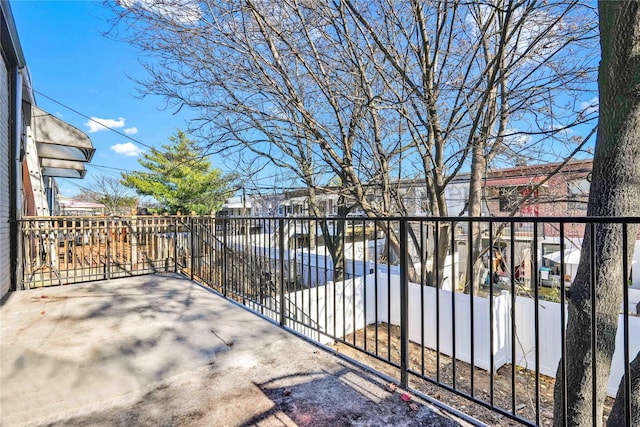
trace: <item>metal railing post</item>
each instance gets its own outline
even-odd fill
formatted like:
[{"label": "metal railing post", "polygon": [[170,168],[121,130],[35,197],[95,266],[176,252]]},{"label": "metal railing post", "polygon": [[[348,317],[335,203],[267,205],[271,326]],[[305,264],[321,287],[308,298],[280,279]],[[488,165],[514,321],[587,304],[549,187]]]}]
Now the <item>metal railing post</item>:
[{"label": "metal railing post", "polygon": [[[111,270],[110,266],[111,262],[110,251],[110,228],[111,219],[107,217],[106,222],[106,246],[105,269],[105,278],[110,281],[111,275]],[[65,253],[65,258],[67,255]],[[65,238],[66,240],[66,235]]]},{"label": "metal railing post", "polygon": [[192,215],[189,219],[189,224],[190,248],[190,274],[191,280],[194,280],[194,257],[195,259],[194,246],[195,237],[194,228],[194,222],[193,217]]},{"label": "metal railing post", "polygon": [[173,217],[174,229],[173,255],[174,259],[174,272],[177,273],[178,271],[178,226],[179,222],[177,217]]},{"label": "metal railing post", "polygon": [[131,237],[129,242],[131,254],[131,274],[135,270],[137,270],[138,256],[138,231],[137,216],[134,208],[134,212],[132,212],[130,227],[131,229]]},{"label": "metal railing post", "polygon": [[228,295],[227,271],[228,257],[228,235],[227,230],[230,220],[226,219],[222,221],[223,235],[223,257],[222,274],[222,278],[223,294],[226,298]]},{"label": "metal railing post", "polygon": [[215,218],[210,218],[208,224],[208,243],[209,259],[208,276],[209,284],[213,289],[214,285],[214,274],[213,270],[214,268],[215,248],[214,244],[215,240],[214,238],[216,229],[216,222]]},{"label": "metal railing post", "polygon": [[408,387],[409,348],[409,338],[408,329],[409,325],[408,306],[408,292],[409,284],[407,272],[408,272],[408,238],[407,221],[401,218],[400,223],[400,298],[401,346],[400,350],[401,384],[402,388],[407,389]]},{"label": "metal railing post", "polygon": [[624,330],[623,334],[624,372],[623,376],[625,384],[621,384],[623,388],[624,403],[625,425],[630,426],[632,409],[631,402],[632,391],[631,384],[631,364],[629,348],[630,333],[629,332],[629,285],[627,281],[629,277],[628,246],[628,223],[622,223],[622,235],[623,249],[622,253],[623,273],[623,326]]},{"label": "metal railing post", "polygon": [[280,325],[283,326],[285,325],[285,304],[284,300],[285,288],[284,259],[284,218],[279,218],[278,223],[278,243],[279,272],[279,279],[280,283],[279,290],[279,296],[280,304],[279,311]]}]

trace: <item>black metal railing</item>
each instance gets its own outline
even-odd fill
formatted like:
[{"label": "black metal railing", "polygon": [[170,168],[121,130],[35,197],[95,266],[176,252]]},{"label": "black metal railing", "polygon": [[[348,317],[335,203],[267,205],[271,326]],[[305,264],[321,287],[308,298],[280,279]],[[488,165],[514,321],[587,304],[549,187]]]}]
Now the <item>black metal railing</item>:
[{"label": "black metal railing", "polygon": [[[566,334],[568,290],[575,277],[581,255],[595,266],[599,241],[582,246],[585,229],[594,236],[600,227],[612,227],[619,236],[620,273],[618,290],[621,301],[618,334],[605,405],[610,406],[623,373],[629,378],[630,361],[640,349],[640,319],[636,305],[640,299],[640,274],[630,272],[639,256],[637,218],[224,218],[166,217],[27,219],[22,226],[26,258],[24,288],[177,270],[289,329],[333,348],[398,380],[403,387],[427,394],[450,392],[496,413],[527,425],[547,425],[553,423],[554,383],[560,381],[562,413],[566,415],[567,375],[555,378],[559,362],[569,351]],[[599,346],[596,324],[599,314],[597,304],[591,304],[591,347]],[[593,301],[599,286],[593,278],[588,287]],[[591,380],[594,391],[598,386],[595,374]],[[624,405],[628,415],[631,407],[627,397]]]}]

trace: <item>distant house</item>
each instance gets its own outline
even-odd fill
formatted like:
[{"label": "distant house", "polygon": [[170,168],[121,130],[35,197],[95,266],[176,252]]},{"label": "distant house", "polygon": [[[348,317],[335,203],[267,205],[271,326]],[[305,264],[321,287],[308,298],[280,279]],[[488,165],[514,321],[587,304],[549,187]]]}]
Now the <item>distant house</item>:
[{"label": "distant house", "polygon": [[[493,216],[505,216],[510,214],[515,210],[517,216],[583,216],[586,212],[587,202],[590,185],[590,178],[593,164],[593,160],[570,161],[564,165],[557,163],[535,165],[496,170],[488,172],[482,186],[486,189],[485,199],[486,203],[486,214]],[[523,203],[519,203],[525,196],[529,198]]]},{"label": "distant house", "polygon": [[22,254],[18,243],[19,225],[17,221],[26,216],[50,216],[58,213],[56,177],[83,178],[85,174],[85,164],[91,160],[95,150],[89,137],[83,132],[36,106],[30,76],[20,43],[9,3],[2,1],[0,5],[0,40],[2,52],[0,56],[0,146],[0,296],[18,287],[17,278],[22,276]]},{"label": "distant house", "polygon": [[[564,163],[555,163],[521,166],[487,171],[482,181],[482,216],[499,217],[503,216],[530,217],[556,217],[585,216],[590,185],[589,181],[592,169],[592,160],[581,160]],[[513,253],[515,254],[514,265],[518,266],[524,280],[529,281],[532,277],[532,252],[542,256],[536,262],[551,278],[543,280],[553,283],[551,279],[559,275],[559,265],[544,257],[560,250],[561,239],[557,224],[543,224],[539,226],[525,220],[503,230],[504,241],[493,242],[494,249],[507,265],[511,262],[509,256],[512,233],[514,244]],[[584,231],[584,225],[570,223],[565,225],[563,242],[566,250],[574,249],[580,247]],[[453,184],[467,198],[468,194],[469,176],[464,174],[456,178]],[[534,234],[537,235],[537,248],[533,248]],[[484,244],[488,247],[489,243],[487,234]],[[572,280],[573,274],[566,279]],[[451,211],[456,216],[459,212]],[[461,213],[466,215],[466,210]]]},{"label": "distant house", "polygon": [[232,197],[225,202],[222,206],[220,210],[217,214],[218,216],[227,217],[239,217],[252,216],[251,208],[252,204],[251,201],[243,200],[244,197],[238,196],[236,197]]},{"label": "distant house", "polygon": [[63,216],[69,216],[73,215],[78,216],[87,216],[104,215],[106,208],[104,204],[81,201],[76,200],[64,197],[59,197],[58,206],[59,204],[59,214]]},{"label": "distant house", "polygon": [[[493,217],[509,216],[524,217],[584,217],[586,212],[593,160],[577,160],[564,163],[553,163],[489,170],[482,179],[482,216]],[[514,265],[519,266],[521,277],[526,281],[532,278],[532,253],[541,254],[536,264],[543,269],[545,284],[558,280],[560,265],[552,259],[560,250],[560,231],[557,224],[547,223],[538,226],[524,220],[502,230],[503,241],[493,243],[505,265],[509,265],[511,234],[514,242]],[[276,194],[247,196],[245,200],[239,197],[231,199],[223,206],[222,215],[233,216],[297,217],[310,216],[308,188],[286,190]],[[397,182],[397,191],[409,216],[428,216],[428,195],[423,180],[414,179]],[[445,191],[449,217],[467,216],[470,176],[463,173],[452,179]],[[316,200],[322,215],[337,216],[338,187],[316,187]],[[580,248],[584,231],[584,224],[565,223],[562,241],[566,252]],[[466,251],[467,229],[465,222],[460,222],[457,228],[457,250]],[[640,269],[636,268],[632,275],[634,286],[640,286]],[[353,205],[348,216],[358,216],[363,214],[359,206]],[[640,264],[640,239],[636,244],[635,265]],[[374,204],[378,196],[374,192],[365,197]],[[566,279],[572,280],[576,270],[571,268]],[[460,269],[464,272],[466,257],[461,257]],[[485,229],[484,245],[489,246],[489,237]],[[537,248],[533,248],[535,230],[537,238]]]},{"label": "distant house", "polygon": [[[565,165],[554,163],[490,170],[483,178],[482,216],[507,216],[513,213],[517,216],[531,217],[540,216],[583,216],[586,211],[592,160],[569,161]],[[251,195],[244,197],[231,197],[222,207],[220,216],[243,216],[243,214],[254,216],[310,216],[310,201],[308,188],[299,188],[271,194]],[[428,193],[423,179],[406,179],[396,183],[396,191],[401,198],[408,216],[419,216],[428,215]],[[445,191],[449,216],[466,216],[470,177],[468,173],[461,173],[451,180]],[[325,186],[316,188],[316,202],[323,215],[330,216],[337,215],[339,187]],[[349,213],[356,216],[363,212],[357,205],[347,199],[346,203],[352,205]],[[373,204],[381,197],[373,191],[365,197]],[[527,195],[527,201],[520,202]]]}]

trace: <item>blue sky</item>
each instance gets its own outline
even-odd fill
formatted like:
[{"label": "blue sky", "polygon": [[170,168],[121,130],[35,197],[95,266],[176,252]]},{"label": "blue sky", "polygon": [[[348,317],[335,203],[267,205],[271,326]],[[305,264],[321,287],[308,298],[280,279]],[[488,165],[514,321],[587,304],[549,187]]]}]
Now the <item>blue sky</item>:
[{"label": "blue sky", "polygon": [[[141,151],[147,149],[130,138],[151,146],[165,144],[177,128],[184,128],[192,114],[186,109],[175,115],[171,109],[166,110],[164,100],[153,96],[140,99],[136,91],[136,85],[128,76],[144,79],[145,71],[139,63],[136,50],[124,42],[118,42],[103,35],[109,28],[108,13],[98,1],[53,1],[13,0],[11,5],[22,46],[32,77],[38,105],[89,134],[97,150],[84,180],[58,180],[63,195],[72,195],[78,192],[81,186],[90,186],[95,176],[103,175],[120,177],[118,169],[131,170],[140,168],[137,160]],[[103,120],[122,133],[129,133],[131,138],[109,131],[46,97],[51,98],[88,116]],[[276,172],[266,168],[261,179],[265,185]],[[212,157],[212,164],[226,172],[225,163],[218,158]],[[593,125],[584,126],[572,130],[585,136]],[[598,100],[592,93],[585,100],[586,105]]]},{"label": "blue sky", "polygon": [[[185,123],[190,117],[189,111],[182,111],[177,115],[171,110],[163,110],[165,103],[161,97],[138,98],[135,84],[128,76],[143,77],[144,73],[134,49],[128,45],[102,36],[110,27],[106,19],[108,12],[96,1],[29,1],[21,0],[10,2],[22,46],[35,90],[87,116],[108,120],[111,126],[147,145],[154,146],[165,143],[177,128],[186,128]],[[94,175],[120,176],[116,168],[130,170],[139,168],[136,154],[146,148],[123,136],[90,122],[84,117],[36,93],[37,105],[87,133],[93,141],[96,151],[84,180],[58,180],[63,195],[73,195],[79,190],[79,186],[90,186]],[[222,167],[216,160],[212,159],[215,166]]]}]

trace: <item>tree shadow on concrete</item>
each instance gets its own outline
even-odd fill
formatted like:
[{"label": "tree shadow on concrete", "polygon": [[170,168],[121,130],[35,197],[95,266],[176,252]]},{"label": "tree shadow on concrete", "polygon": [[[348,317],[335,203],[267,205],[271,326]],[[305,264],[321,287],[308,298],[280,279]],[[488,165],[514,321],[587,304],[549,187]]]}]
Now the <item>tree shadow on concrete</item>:
[{"label": "tree shadow on concrete", "polygon": [[415,426],[433,425],[444,426],[458,426],[459,424],[427,406],[421,401],[412,399],[413,409],[408,402],[403,401],[399,392],[391,392],[379,378],[355,368],[344,365],[342,370],[331,373],[326,371],[282,376],[261,384],[255,384],[273,403],[273,407],[241,425],[245,427],[263,424],[270,425],[281,423],[285,425],[310,426],[388,426],[392,425]]}]

